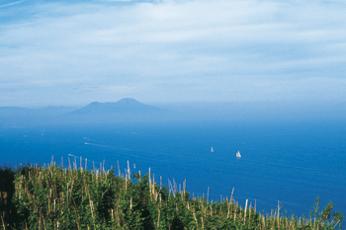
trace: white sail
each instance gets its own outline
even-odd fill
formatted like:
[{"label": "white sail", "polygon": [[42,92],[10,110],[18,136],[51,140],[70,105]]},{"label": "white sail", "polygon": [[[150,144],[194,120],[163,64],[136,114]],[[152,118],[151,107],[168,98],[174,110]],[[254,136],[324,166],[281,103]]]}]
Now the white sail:
[{"label": "white sail", "polygon": [[212,146],[210,149],[211,154],[212,153],[214,153],[214,148]]},{"label": "white sail", "polygon": [[240,151],[237,151],[235,155],[237,159],[240,159],[241,158],[241,154]]}]

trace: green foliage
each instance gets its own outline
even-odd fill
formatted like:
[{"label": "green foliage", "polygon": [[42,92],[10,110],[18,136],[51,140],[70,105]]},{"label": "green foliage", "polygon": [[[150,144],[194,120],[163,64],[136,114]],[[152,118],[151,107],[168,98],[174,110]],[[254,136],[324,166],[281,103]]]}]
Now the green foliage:
[{"label": "green foliage", "polygon": [[13,217],[15,213],[14,212],[14,207],[12,201],[12,197],[14,193],[14,174],[12,170],[10,169],[0,169],[0,223],[4,228],[8,225],[5,223],[10,223],[14,221]]},{"label": "green foliage", "polygon": [[185,183],[178,192],[175,183],[168,189],[157,185],[151,173],[146,176],[142,176],[138,173],[132,176],[129,168],[124,176],[115,176],[114,171],[96,170],[87,170],[75,167],[66,169],[57,167],[53,164],[47,167],[27,167],[14,171],[7,169],[0,170],[0,195],[1,229],[8,229],[148,229],[167,229],[172,230],[195,229],[206,229],[211,230],[226,229],[341,229],[342,215],[333,211],[333,206],[330,202],[324,210],[319,211],[319,202],[318,200],[310,218],[285,217],[279,215],[279,209],[268,216],[257,212],[251,204],[241,207],[231,198],[221,202],[209,202],[201,198],[191,198],[185,189]]}]

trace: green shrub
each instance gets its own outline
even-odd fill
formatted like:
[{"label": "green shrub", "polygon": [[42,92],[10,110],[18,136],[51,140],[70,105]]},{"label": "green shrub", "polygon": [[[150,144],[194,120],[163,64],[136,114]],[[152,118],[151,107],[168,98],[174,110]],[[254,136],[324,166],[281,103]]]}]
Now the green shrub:
[{"label": "green shrub", "polygon": [[131,176],[129,168],[124,176],[115,176],[114,171],[96,170],[86,170],[82,168],[60,168],[53,164],[47,167],[27,167],[13,171],[9,169],[0,169],[0,195],[1,228],[6,229],[140,229],[168,229],[172,230],[195,229],[208,229],[212,230],[221,229],[342,229],[342,215],[333,211],[333,206],[330,202],[324,210],[319,211],[319,201],[309,218],[287,217],[279,215],[276,211],[268,216],[257,212],[250,204],[242,208],[232,198],[217,202],[209,202],[202,198],[191,198],[185,190],[185,183],[180,191],[176,191],[176,185],[169,189],[157,185],[151,173],[141,177],[140,172]]}]

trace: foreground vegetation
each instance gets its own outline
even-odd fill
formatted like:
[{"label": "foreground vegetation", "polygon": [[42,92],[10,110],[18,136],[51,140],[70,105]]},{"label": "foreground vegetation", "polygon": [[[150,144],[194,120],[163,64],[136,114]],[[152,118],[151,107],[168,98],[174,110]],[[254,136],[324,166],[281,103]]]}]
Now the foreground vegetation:
[{"label": "foreground vegetation", "polygon": [[269,215],[257,212],[256,206],[247,201],[242,208],[232,197],[218,202],[209,202],[203,198],[190,197],[186,190],[185,184],[169,183],[168,188],[156,183],[154,177],[150,171],[146,176],[142,176],[140,171],[132,174],[129,165],[125,173],[118,172],[116,177],[114,171],[106,171],[102,166],[98,169],[86,170],[87,166],[86,161],[79,165],[75,161],[66,168],[58,167],[53,163],[46,167],[25,167],[17,170],[5,169],[0,170],[0,210],[1,214],[0,229],[323,229],[341,229],[342,215],[334,212],[332,204],[328,204],[324,210],[318,210],[318,204],[309,218],[281,216],[279,207]]}]

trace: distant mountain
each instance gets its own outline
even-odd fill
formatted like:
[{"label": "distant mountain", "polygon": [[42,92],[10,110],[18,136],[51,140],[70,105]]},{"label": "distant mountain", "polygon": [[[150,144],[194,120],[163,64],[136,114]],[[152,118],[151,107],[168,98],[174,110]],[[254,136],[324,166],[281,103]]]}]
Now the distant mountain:
[{"label": "distant mountain", "polygon": [[42,125],[60,125],[64,124],[68,125],[73,124],[105,124],[117,122],[146,121],[157,121],[166,115],[165,110],[160,108],[142,103],[132,98],[124,98],[116,102],[93,102],[81,108],[69,107],[44,107],[38,108],[6,107],[0,107],[0,127],[16,127]]},{"label": "distant mountain", "polygon": [[34,125],[41,124],[54,123],[60,120],[63,115],[72,111],[76,109],[72,107],[55,106],[35,108],[14,107],[12,106],[4,106],[0,108],[0,127],[17,127]]},{"label": "distant mountain", "polygon": [[103,103],[99,102],[93,102],[84,107],[73,112],[73,114],[78,115],[103,115],[107,114],[112,115],[112,114],[137,113],[145,113],[158,112],[160,109],[156,107],[149,105],[144,104],[132,98],[124,98],[116,102],[107,102]]},{"label": "distant mountain", "polygon": [[7,106],[5,107],[0,107],[0,116],[7,116],[20,115],[24,115],[30,112],[31,110],[26,108],[18,107]]},{"label": "distant mountain", "polygon": [[41,116],[39,117],[46,116],[53,116],[65,114],[74,110],[76,109],[72,107],[56,106],[43,107],[35,108],[16,107],[12,106],[2,106],[4,107],[0,107],[0,117],[12,117],[23,116],[27,117],[32,116]]}]

